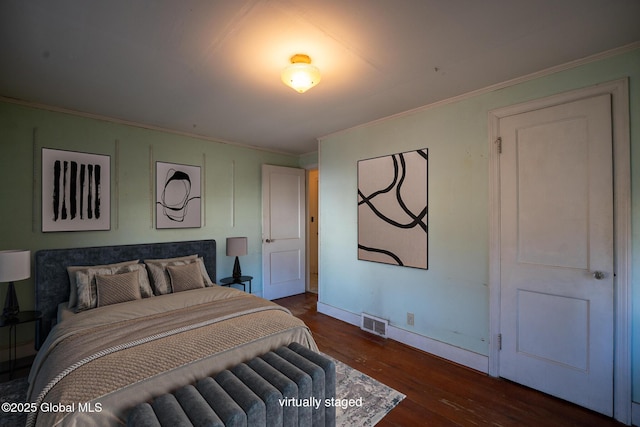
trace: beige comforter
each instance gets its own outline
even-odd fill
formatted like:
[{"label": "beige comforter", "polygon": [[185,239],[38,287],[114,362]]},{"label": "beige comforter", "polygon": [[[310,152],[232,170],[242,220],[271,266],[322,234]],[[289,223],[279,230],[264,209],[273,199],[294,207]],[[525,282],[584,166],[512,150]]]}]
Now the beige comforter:
[{"label": "beige comforter", "polygon": [[318,350],[308,328],[281,306],[234,289],[215,286],[110,306],[83,312],[63,321],[54,328],[38,354],[29,377],[29,400],[37,404],[39,411],[30,414],[27,425],[49,426],[60,425],[78,426],[118,425],[124,422],[127,410],[136,404],[180,387],[291,342],[298,342],[312,349]]}]

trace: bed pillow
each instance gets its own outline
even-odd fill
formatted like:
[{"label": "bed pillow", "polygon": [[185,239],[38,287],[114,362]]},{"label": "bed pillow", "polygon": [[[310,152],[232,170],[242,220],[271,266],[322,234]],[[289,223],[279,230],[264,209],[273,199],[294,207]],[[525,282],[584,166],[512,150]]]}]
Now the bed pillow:
[{"label": "bed pillow", "polygon": [[118,267],[137,264],[139,263],[139,259],[135,260],[127,261],[122,262],[104,265],[86,266],[68,266],[67,270],[70,282],[69,304],[68,307],[72,308],[76,307],[77,303],[77,295],[76,272],[78,271],[87,270],[93,268],[107,268]]},{"label": "bed pillow", "polygon": [[75,308],[76,312],[80,312],[97,307],[97,299],[96,282],[95,275],[106,275],[113,274],[112,268],[90,268],[85,270],[80,270],[76,272],[77,296],[77,303]]},{"label": "bed pillow", "polygon": [[199,257],[198,256],[197,253],[193,255],[172,258],[156,259],[146,259],[145,258],[144,263],[149,264],[149,263],[156,264],[167,263],[179,261],[193,260]]},{"label": "bed pillow", "polygon": [[140,291],[142,298],[146,298],[154,296],[151,285],[149,279],[147,270],[145,264],[131,264],[133,265],[128,265],[117,268],[114,273],[119,274],[126,272],[131,272],[135,271],[138,272],[138,279],[139,283]]},{"label": "bed pillow", "polygon": [[183,265],[194,263],[196,263],[200,269],[203,281],[206,286],[214,286],[207,272],[202,258],[198,258],[196,254],[191,256],[167,259],[149,260],[143,260],[147,267],[153,283],[153,288],[155,295],[163,295],[172,292],[171,282],[167,268],[168,266]]},{"label": "bed pillow", "polygon": [[135,273],[141,296],[143,298],[151,297],[153,294],[147,274],[146,267],[142,264],[130,264],[130,265],[95,268],[91,268],[84,270],[76,271],[77,299],[76,312],[79,312],[97,307],[97,302],[96,275],[111,275],[125,273]]},{"label": "bed pillow", "polygon": [[141,299],[142,297],[140,290],[139,276],[139,272],[134,270],[129,272],[116,274],[104,275],[96,275],[97,307],[105,306],[119,303]]},{"label": "bed pillow", "polygon": [[197,259],[197,254],[188,256],[162,259],[145,259],[144,263],[147,267],[155,295],[163,295],[171,292],[170,281],[166,269],[167,265],[181,265],[186,264],[186,261]]},{"label": "bed pillow", "polygon": [[197,262],[181,265],[168,265],[167,270],[169,275],[172,292],[179,292],[193,289],[204,288],[205,286],[202,274]]},{"label": "bed pillow", "polygon": [[200,269],[203,279],[205,286],[208,287],[214,286],[214,284],[210,278],[206,269],[203,258],[199,257],[196,261]]}]

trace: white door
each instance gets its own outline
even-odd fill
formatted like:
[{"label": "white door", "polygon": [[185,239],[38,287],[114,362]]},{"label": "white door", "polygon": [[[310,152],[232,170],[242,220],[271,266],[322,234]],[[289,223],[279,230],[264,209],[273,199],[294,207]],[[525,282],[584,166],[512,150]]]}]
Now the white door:
[{"label": "white door", "polygon": [[262,166],[263,236],[263,297],[267,299],[274,299],[306,292],[305,291],[306,270],[305,239],[306,218],[305,201],[305,170],[294,168],[266,165]]},{"label": "white door", "polygon": [[499,355],[500,376],[608,415],[613,415],[613,197],[611,102],[608,94],[502,118],[498,124],[503,149],[500,158],[500,253],[500,323],[502,346]]}]

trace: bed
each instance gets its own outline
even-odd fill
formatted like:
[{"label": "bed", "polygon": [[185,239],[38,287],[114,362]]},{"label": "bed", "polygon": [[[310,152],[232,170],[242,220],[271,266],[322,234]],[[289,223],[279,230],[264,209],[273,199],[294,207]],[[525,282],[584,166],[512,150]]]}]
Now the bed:
[{"label": "bed", "polygon": [[[48,250],[38,251],[35,256],[36,310],[43,312],[42,320],[38,326],[36,340],[39,350],[30,373],[28,398],[39,410],[29,414],[27,425],[54,426],[124,425],[129,408],[147,401],[291,343],[297,343],[316,352],[317,347],[307,327],[287,310],[279,305],[236,289],[216,285],[216,242],[212,240],[195,241]],[[68,308],[71,299],[76,306]]]}]

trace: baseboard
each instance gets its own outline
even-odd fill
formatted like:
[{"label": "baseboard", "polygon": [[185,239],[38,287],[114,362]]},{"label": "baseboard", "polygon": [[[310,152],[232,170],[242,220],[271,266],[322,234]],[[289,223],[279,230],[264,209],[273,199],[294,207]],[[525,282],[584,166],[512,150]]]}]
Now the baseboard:
[{"label": "baseboard", "polygon": [[[453,362],[484,373],[488,373],[488,356],[483,355],[433,339],[424,336],[419,334],[389,325],[387,332],[388,339],[389,338],[402,343]],[[360,325],[360,315],[332,306],[318,302],[317,307],[318,312],[359,327]]]}]

